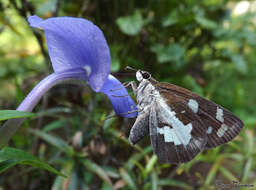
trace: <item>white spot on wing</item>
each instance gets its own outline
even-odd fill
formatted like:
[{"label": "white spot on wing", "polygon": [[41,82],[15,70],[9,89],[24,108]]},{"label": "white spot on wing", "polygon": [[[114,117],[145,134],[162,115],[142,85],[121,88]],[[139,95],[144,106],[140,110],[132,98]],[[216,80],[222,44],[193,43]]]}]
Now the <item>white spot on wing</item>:
[{"label": "white spot on wing", "polygon": [[182,143],[179,138],[178,133],[173,129],[172,129],[173,131],[172,135],[173,141],[175,145],[178,145],[182,144]]},{"label": "white spot on wing", "polygon": [[224,120],[223,115],[223,110],[222,109],[217,107],[216,118],[218,120],[222,122],[223,124]]},{"label": "white spot on wing", "polygon": [[169,126],[165,126],[162,128],[157,128],[157,132],[160,134],[164,135],[164,141],[167,142],[174,142],[173,137],[173,131],[174,133],[173,128],[172,130]]},{"label": "white spot on wing", "polygon": [[170,127],[166,126],[164,128],[164,136],[165,142],[169,142],[173,141],[172,134],[172,130],[171,132],[172,129]]},{"label": "white spot on wing", "polygon": [[[167,142],[172,142],[176,145],[179,145],[183,143],[181,141],[177,134],[178,133],[175,129],[168,127],[170,126],[165,126],[162,128],[158,128],[157,126],[157,133],[164,135],[164,141]],[[188,124],[188,125],[183,127],[182,129],[184,133],[190,133],[192,129],[192,124]]]},{"label": "white spot on wing", "polygon": [[213,129],[210,125],[207,130],[207,134],[211,134]]},{"label": "white spot on wing", "polygon": [[91,73],[91,67],[89,65],[85,65],[84,68],[86,70],[88,77]]},{"label": "white spot on wing", "polygon": [[171,126],[172,126],[171,133],[172,131],[172,138],[174,142],[175,146],[176,145],[182,144],[186,146],[190,141],[192,137],[191,134],[192,128],[192,124],[190,123],[186,125],[183,124],[176,116],[176,115],[175,111],[172,111],[170,107],[166,104],[163,98],[162,98],[159,93],[159,96],[156,103],[159,107],[159,112],[158,114],[159,118],[158,118],[161,122],[165,122]]},{"label": "white spot on wing", "polygon": [[222,124],[221,126],[222,127],[218,129],[217,134],[219,137],[222,137],[226,131],[227,131],[228,127],[226,124]]},{"label": "white spot on wing", "polygon": [[164,134],[164,128],[161,128],[157,127],[157,133],[162,134]]},{"label": "white spot on wing", "polygon": [[199,106],[197,101],[193,99],[190,99],[188,103],[189,108],[195,113],[199,112],[198,111],[198,108]]},{"label": "white spot on wing", "polygon": [[182,111],[181,112],[181,113],[185,113],[185,110],[184,110]]}]

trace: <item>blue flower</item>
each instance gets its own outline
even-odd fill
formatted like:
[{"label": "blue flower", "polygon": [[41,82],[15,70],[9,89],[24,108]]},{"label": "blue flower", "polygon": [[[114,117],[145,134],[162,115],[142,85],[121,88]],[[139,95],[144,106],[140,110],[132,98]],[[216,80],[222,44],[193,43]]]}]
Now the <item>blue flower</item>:
[{"label": "blue flower", "polygon": [[[110,74],[110,68],[111,60],[109,48],[105,38],[101,30],[91,22],[82,18],[64,17],[55,17],[44,20],[37,16],[30,16],[28,19],[30,26],[44,30],[49,53],[53,68],[54,73],[48,76],[44,79],[30,92],[17,109],[21,111],[32,111],[41,98],[50,88],[59,83],[73,81],[80,83],[88,83],[95,92],[102,92],[108,96],[117,115],[125,117],[137,117],[136,106],[123,85],[115,77]],[[0,129],[0,144],[4,141],[6,143],[19,127],[23,120],[15,119],[17,120],[8,120]]]},{"label": "blue flower", "polygon": [[97,92],[101,89],[107,78],[110,72],[110,65],[111,61],[109,49],[108,45],[102,32],[98,27],[91,22],[87,20],[81,18],[65,17],[59,17],[51,18],[44,20],[36,16],[32,16],[27,19],[32,27],[40,28],[44,30],[49,53],[53,68],[56,73],[64,72],[70,70],[81,69],[85,69],[88,75],[88,81],[93,90]]}]

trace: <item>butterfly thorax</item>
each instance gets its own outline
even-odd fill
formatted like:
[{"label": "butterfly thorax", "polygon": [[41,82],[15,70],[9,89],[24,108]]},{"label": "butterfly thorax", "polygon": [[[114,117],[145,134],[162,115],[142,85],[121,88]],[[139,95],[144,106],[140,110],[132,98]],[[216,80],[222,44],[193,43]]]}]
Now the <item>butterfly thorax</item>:
[{"label": "butterfly thorax", "polygon": [[144,108],[145,108],[151,104],[159,94],[154,86],[150,80],[144,79],[140,82],[140,83],[137,89],[137,102],[139,107]]}]

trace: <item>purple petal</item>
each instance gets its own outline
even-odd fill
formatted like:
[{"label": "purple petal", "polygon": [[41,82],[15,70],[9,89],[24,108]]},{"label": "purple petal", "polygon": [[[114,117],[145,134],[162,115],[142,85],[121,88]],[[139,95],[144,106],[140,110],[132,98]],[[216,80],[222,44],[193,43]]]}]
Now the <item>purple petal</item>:
[{"label": "purple petal", "polygon": [[137,114],[136,109],[137,111],[136,105],[128,93],[126,89],[121,83],[121,82],[111,75],[110,74],[106,82],[103,87],[100,91],[107,95],[110,100],[115,111],[117,115],[124,117],[132,118],[137,116]]},{"label": "purple petal", "polygon": [[27,19],[32,27],[41,28],[45,31],[46,40],[48,47],[49,53],[53,66],[54,71],[58,73],[71,69],[82,68],[86,70],[89,76],[88,81],[93,90],[97,92],[100,90],[107,79],[110,71],[110,65],[111,61],[109,48],[102,32],[98,27],[91,22],[85,19],[80,18],[66,17],[55,17],[44,20],[36,16],[31,16]]},{"label": "purple petal", "polygon": [[37,25],[40,24],[43,20],[43,19],[37,16],[31,16],[28,18],[28,22],[30,23],[30,26],[38,28],[39,28],[41,27]]}]

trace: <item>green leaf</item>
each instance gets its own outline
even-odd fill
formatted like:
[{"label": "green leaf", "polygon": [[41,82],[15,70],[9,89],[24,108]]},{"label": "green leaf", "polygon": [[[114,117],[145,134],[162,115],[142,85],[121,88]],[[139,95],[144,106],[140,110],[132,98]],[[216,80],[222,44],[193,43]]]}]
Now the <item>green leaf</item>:
[{"label": "green leaf", "polygon": [[3,120],[11,119],[15,118],[19,118],[34,117],[36,114],[28,112],[19,111],[15,110],[0,110],[0,121]]},{"label": "green leaf", "polygon": [[255,148],[254,143],[254,136],[253,131],[250,130],[246,130],[246,138],[247,136],[245,143],[245,147],[244,145],[246,152],[246,157],[249,157],[253,154],[254,150],[254,146]]},{"label": "green leaf", "polygon": [[217,28],[218,27],[217,23],[207,18],[200,16],[198,16],[195,18],[197,23],[202,27],[206,29],[212,30]]},{"label": "green leaf", "polygon": [[155,54],[156,52],[158,62],[160,63],[173,62],[175,63],[177,67],[180,67],[184,65],[185,63],[185,48],[183,47],[179,44],[177,43],[173,43],[175,44],[170,44],[167,46],[165,46],[161,44],[157,44],[151,47],[151,52],[152,50]]},{"label": "green leaf", "polygon": [[70,155],[72,155],[73,152],[72,149],[66,142],[59,138],[55,136],[54,136],[42,131],[33,129],[30,129],[30,132],[38,136],[47,142],[54,146]]},{"label": "green leaf", "polygon": [[59,176],[58,175],[51,189],[52,190],[61,190],[63,189],[63,185],[66,185],[70,183],[72,174],[75,170],[75,165],[74,160],[70,159],[63,163],[63,164],[61,168],[61,172],[66,174],[67,178],[63,179],[64,178],[60,178],[64,180],[57,179],[61,177]]},{"label": "green leaf", "polygon": [[238,180],[230,171],[223,167],[220,167],[219,169],[222,174],[230,181],[238,181]]},{"label": "green leaf", "polygon": [[41,129],[45,132],[51,131],[62,127],[65,126],[66,122],[66,120],[64,119],[60,120],[54,121],[53,122],[43,127],[45,128]]},{"label": "green leaf", "polygon": [[148,177],[145,171],[145,169],[141,163],[135,160],[132,160],[132,163],[133,161],[135,165],[136,165],[140,172],[138,173],[142,174],[144,179],[146,179]]},{"label": "green leaf", "polygon": [[150,189],[154,190],[157,190],[158,182],[158,178],[156,172],[152,172],[151,175],[152,188]]},{"label": "green leaf", "polygon": [[246,74],[247,72],[247,66],[243,56],[241,55],[233,55],[232,58],[232,62],[234,63],[236,70],[242,74]]},{"label": "green leaf", "polygon": [[193,188],[191,187],[187,184],[183,182],[177,180],[171,179],[161,179],[163,180],[159,180],[158,183],[159,186],[172,186],[179,187],[183,189],[187,189],[189,190]]},{"label": "green leaf", "polygon": [[151,152],[152,152],[152,146],[149,146],[145,148],[145,150],[144,148],[142,152],[135,154],[131,157],[129,158],[128,163],[127,161],[124,167],[130,171],[131,170],[132,170],[136,162],[140,161],[141,160]]},{"label": "green leaf", "polygon": [[129,187],[131,189],[136,190],[137,188],[132,178],[129,174],[124,168],[120,168],[120,174],[122,178],[126,183]]},{"label": "green leaf", "polygon": [[243,183],[247,182],[251,173],[251,171],[253,168],[253,157],[249,157],[245,165],[243,173],[242,181]]},{"label": "green leaf", "polygon": [[114,188],[105,182],[102,184],[102,186],[100,190],[114,190]]},{"label": "green leaf", "polygon": [[162,21],[162,25],[163,27],[167,27],[175,24],[179,21],[177,16],[177,12],[176,11],[172,11],[172,12],[165,17],[164,17]]},{"label": "green leaf", "polygon": [[154,154],[150,159],[147,164],[146,167],[145,171],[145,175],[147,175],[152,171],[154,166],[157,162],[157,156]]},{"label": "green leaf", "polygon": [[63,185],[64,181],[64,178],[63,178],[59,176],[58,175],[56,179],[55,179],[51,188],[51,190],[62,190]]},{"label": "green leaf", "polygon": [[223,158],[221,155],[216,162],[214,164],[210,170],[206,178],[205,183],[206,186],[209,186],[212,181],[216,175],[216,174],[220,167],[223,160]]},{"label": "green leaf", "polygon": [[142,16],[140,11],[135,11],[134,14],[126,17],[121,17],[116,20],[116,22],[121,31],[125,34],[130,35],[137,35],[140,31],[144,24]]},{"label": "green leaf", "polygon": [[89,160],[83,160],[82,162],[86,168],[97,175],[104,181],[110,185],[112,186],[112,183],[106,172],[101,167],[95,163]]},{"label": "green leaf", "polygon": [[0,173],[1,173],[9,168],[14,166],[18,164],[25,165],[31,165],[31,166],[47,170],[48,171],[61,176],[66,177],[66,176],[55,169],[46,163],[40,160],[34,156],[22,150],[17,149],[8,147],[6,147],[0,150]]},{"label": "green leaf", "polygon": [[107,175],[111,177],[112,178],[117,178],[115,179],[120,178],[120,176],[116,168],[113,168],[108,166],[104,166],[103,168]]},{"label": "green leaf", "polygon": [[78,185],[79,181],[77,173],[75,171],[71,174],[69,184],[68,183],[68,188],[66,189],[71,190],[77,190],[78,189]]}]

